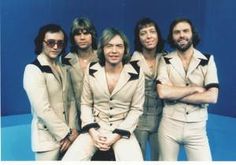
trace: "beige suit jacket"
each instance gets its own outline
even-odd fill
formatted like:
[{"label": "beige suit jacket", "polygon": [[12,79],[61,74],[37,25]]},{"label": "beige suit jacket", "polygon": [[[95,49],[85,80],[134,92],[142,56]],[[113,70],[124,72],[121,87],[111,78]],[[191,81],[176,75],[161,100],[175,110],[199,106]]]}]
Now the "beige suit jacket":
[{"label": "beige suit jacket", "polygon": [[[175,86],[182,86],[182,87],[190,85],[191,86],[199,86],[204,87],[207,89],[213,87],[218,87],[218,80],[217,71],[213,55],[205,55],[198,51],[199,50],[194,49],[193,57],[192,57],[187,73],[186,73],[184,69],[181,61],[177,54],[176,50],[172,52],[162,58],[159,66],[157,82],[164,84],[172,84]],[[184,103],[177,101],[171,101],[165,100],[165,105],[163,111],[163,116],[164,116],[178,120],[188,122],[195,122],[202,121],[206,120],[208,116],[207,113],[207,104],[201,104],[197,105]]]},{"label": "beige suit jacket", "polygon": [[98,63],[91,63],[85,75],[84,81],[84,85],[81,100],[81,112],[82,126],[85,131],[92,127],[100,127],[107,130],[110,130],[123,136],[128,138],[133,132],[137,125],[139,117],[143,113],[144,93],[144,77],[143,73],[135,61],[130,64],[126,64],[123,69],[121,73],[118,81],[112,93],[109,92],[105,74],[105,69]]},{"label": "beige suit jacket", "polygon": [[[82,91],[83,85],[84,73],[82,69],[81,68],[78,56],[74,53],[69,53],[63,58],[62,59],[62,63],[65,65],[67,65],[71,78],[72,82],[72,86],[73,90],[76,100],[78,115],[80,114],[80,103]],[[94,62],[98,60],[96,54],[96,52],[94,52],[94,56],[91,57],[89,63]],[[80,128],[80,125],[79,126]]]},{"label": "beige suit jacket", "polygon": [[32,147],[33,151],[46,151],[54,149],[59,147],[59,143],[69,132],[69,128],[78,128],[78,120],[76,108],[75,101],[72,90],[69,84],[71,80],[67,73],[67,70],[59,64],[60,75],[52,69],[49,64],[44,54],[40,54],[37,58],[32,64],[28,64],[25,68],[23,83],[24,88],[28,96],[31,106],[31,111],[33,116],[32,123]]}]

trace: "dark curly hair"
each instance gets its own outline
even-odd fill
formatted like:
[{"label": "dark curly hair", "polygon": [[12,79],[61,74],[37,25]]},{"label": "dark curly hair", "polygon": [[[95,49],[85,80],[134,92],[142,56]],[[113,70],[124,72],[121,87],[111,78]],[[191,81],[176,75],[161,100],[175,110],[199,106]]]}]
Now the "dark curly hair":
[{"label": "dark curly hair", "polygon": [[137,23],[135,27],[135,32],[134,32],[135,37],[134,42],[136,52],[137,51],[142,52],[143,45],[141,44],[139,36],[139,33],[141,29],[152,25],[154,26],[156,31],[157,31],[158,41],[159,39],[157,46],[156,52],[159,53],[163,51],[164,47],[164,41],[161,34],[160,29],[155,21],[147,17],[140,19]]},{"label": "dark curly hair", "polygon": [[35,48],[35,54],[38,55],[42,52],[44,39],[45,39],[45,34],[49,32],[52,33],[62,32],[64,35],[64,46],[61,52],[61,54],[65,54],[65,50],[67,43],[67,36],[65,32],[62,28],[62,27],[56,24],[48,24],[46,25],[45,25],[40,28],[36,37],[34,40]]},{"label": "dark curly hair", "polygon": [[200,38],[198,33],[194,27],[193,26],[192,21],[191,23],[190,19],[186,18],[178,18],[174,20],[171,24],[169,29],[168,40],[169,45],[173,48],[177,47],[175,46],[175,42],[173,40],[173,30],[176,25],[181,22],[185,22],[189,24],[191,28],[193,36],[192,37],[193,46],[196,47],[200,41]]}]

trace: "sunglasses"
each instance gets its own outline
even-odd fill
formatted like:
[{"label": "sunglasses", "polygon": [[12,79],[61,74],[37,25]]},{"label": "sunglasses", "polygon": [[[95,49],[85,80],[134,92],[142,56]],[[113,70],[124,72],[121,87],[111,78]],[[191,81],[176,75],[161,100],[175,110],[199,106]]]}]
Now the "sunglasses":
[{"label": "sunglasses", "polygon": [[50,39],[46,41],[44,39],[44,41],[48,47],[53,48],[54,48],[54,47],[56,44],[58,48],[61,49],[64,47],[64,41],[62,40],[58,40]]}]

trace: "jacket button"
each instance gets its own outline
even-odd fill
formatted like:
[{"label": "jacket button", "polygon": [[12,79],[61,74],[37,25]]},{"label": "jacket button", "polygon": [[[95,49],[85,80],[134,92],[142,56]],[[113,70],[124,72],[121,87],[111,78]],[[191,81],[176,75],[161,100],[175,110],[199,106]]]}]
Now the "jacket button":
[{"label": "jacket button", "polygon": [[114,99],[110,98],[111,101]]},{"label": "jacket button", "polygon": [[187,116],[189,113],[190,112],[186,112]]},{"label": "jacket button", "polygon": [[110,111],[111,110],[114,108],[110,107]]},{"label": "jacket button", "polygon": [[110,126],[112,126],[112,123],[110,123]]},{"label": "jacket button", "polygon": [[114,116],[110,115],[110,119],[111,118]]}]

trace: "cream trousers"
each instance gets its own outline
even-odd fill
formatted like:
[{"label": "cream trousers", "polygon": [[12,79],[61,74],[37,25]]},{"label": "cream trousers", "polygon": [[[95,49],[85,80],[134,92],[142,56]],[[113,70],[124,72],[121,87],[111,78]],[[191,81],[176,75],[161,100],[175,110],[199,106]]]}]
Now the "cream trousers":
[{"label": "cream trousers", "polygon": [[[82,135],[81,133],[73,143],[64,156],[62,160],[65,161],[86,161],[91,160],[92,155],[93,156],[97,149],[94,145],[94,143],[91,137],[88,133],[83,133]],[[116,161],[142,161],[143,159],[141,150],[137,141],[133,133],[128,140],[123,138],[119,140],[112,146],[115,154]]]},{"label": "cream trousers", "polygon": [[159,160],[164,161],[176,161],[178,157],[180,144],[184,146],[187,158],[190,161],[210,161],[212,160],[211,153],[206,132],[206,121],[196,122],[185,122],[179,121],[169,118],[163,116],[163,117],[160,124],[159,131],[159,141],[160,153]]}]

